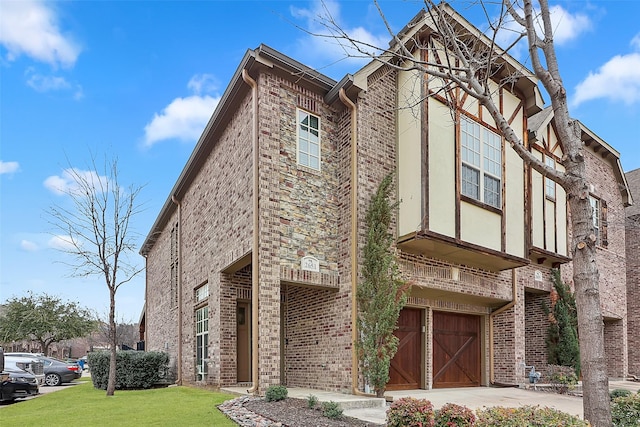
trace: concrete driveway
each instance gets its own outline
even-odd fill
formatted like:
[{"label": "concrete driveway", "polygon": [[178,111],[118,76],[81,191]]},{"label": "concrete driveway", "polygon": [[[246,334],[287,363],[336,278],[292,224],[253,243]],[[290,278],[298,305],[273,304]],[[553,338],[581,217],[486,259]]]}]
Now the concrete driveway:
[{"label": "concrete driveway", "polygon": [[[513,407],[518,407],[527,405],[553,408],[583,418],[583,399],[579,397],[564,395],[548,392],[517,388],[475,387],[463,388],[422,390],[394,391],[388,391],[384,395],[393,396],[394,400],[404,397],[424,398],[430,401],[436,410],[447,403],[455,403],[464,405],[473,410],[496,406]],[[345,410],[345,415],[380,424],[384,424],[387,408],[376,407]],[[610,390],[619,389],[627,389],[636,394],[640,388],[640,382],[626,381],[610,381]]]}]

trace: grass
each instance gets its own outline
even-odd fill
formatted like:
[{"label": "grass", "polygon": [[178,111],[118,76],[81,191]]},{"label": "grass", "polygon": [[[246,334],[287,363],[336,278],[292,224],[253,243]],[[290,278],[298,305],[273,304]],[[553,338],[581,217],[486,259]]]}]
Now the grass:
[{"label": "grass", "polygon": [[123,427],[130,426],[226,426],[238,426],[217,409],[217,405],[235,396],[191,387],[175,387],[145,390],[116,391],[114,396],[106,397],[106,391],[94,389],[91,381],[81,381],[81,384],[73,386],[32,399],[0,407],[1,424],[25,427],[34,426],[113,426]]}]

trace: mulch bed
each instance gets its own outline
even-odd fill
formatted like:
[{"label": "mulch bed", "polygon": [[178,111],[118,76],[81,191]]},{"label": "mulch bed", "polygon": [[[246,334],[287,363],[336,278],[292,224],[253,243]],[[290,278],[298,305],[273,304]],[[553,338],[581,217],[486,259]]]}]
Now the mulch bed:
[{"label": "mulch bed", "polygon": [[344,416],[340,419],[330,419],[322,415],[322,410],[308,408],[306,400],[293,398],[288,398],[282,401],[268,402],[263,398],[244,396],[224,403],[218,406],[221,411],[241,426],[300,427],[380,427],[380,424],[371,423],[358,419]]}]

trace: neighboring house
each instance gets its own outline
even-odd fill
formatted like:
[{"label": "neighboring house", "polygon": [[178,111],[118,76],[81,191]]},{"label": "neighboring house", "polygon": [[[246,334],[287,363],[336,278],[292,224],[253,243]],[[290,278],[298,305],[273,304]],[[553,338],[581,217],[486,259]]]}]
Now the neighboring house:
[{"label": "neighboring house", "polygon": [[[365,389],[353,347],[356,309],[355,299],[365,238],[365,213],[372,195],[385,175],[397,170],[397,198],[401,201],[395,221],[397,252],[402,274],[414,283],[409,300],[399,319],[400,350],[392,362],[388,389],[476,386],[523,382],[529,364],[542,371],[546,365],[545,334],[548,321],[541,307],[552,287],[551,269],[570,262],[567,203],[563,189],[528,167],[503,139],[487,112],[455,90],[446,91],[436,82],[374,62],[337,82],[264,45],[246,53],[140,250],[146,258],[147,285],[144,318],[145,349],[168,351],[178,383],[205,382],[214,386],[253,385],[261,392],[273,384],[348,392]],[[600,274],[611,376],[626,376],[626,328],[624,230],[611,222],[624,219],[624,206],[631,202],[616,151],[583,126],[599,235]],[[501,110],[528,148],[547,163],[560,169],[561,156],[550,111],[543,106],[534,75],[514,59],[504,55],[501,69],[522,70],[523,75],[508,88],[495,86]],[[400,34],[407,38],[420,34],[429,42],[429,15],[422,12]],[[450,8],[444,5],[461,26],[478,31]],[[424,94],[428,90],[434,95],[424,102],[411,102]]]},{"label": "neighboring house", "polygon": [[640,257],[640,204],[636,201],[640,201],[640,168],[626,173],[626,176],[631,192],[635,198],[636,203],[626,209],[626,252],[627,264],[626,268],[627,280],[627,293],[629,368],[629,374],[640,377]]}]

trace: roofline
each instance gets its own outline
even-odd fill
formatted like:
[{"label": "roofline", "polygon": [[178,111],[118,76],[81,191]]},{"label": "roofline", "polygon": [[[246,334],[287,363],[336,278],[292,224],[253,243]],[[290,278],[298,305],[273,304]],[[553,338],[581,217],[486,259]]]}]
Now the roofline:
[{"label": "roofline", "polygon": [[627,180],[620,161],[620,153],[586,126],[580,121],[578,121],[583,135],[582,140],[586,142],[584,135],[586,135],[592,140],[607,151],[614,159],[613,164],[614,173],[619,183],[620,192],[622,197],[624,206],[627,207],[633,205],[633,199],[628,184]]},{"label": "roofline", "polygon": [[154,245],[160,233],[169,220],[176,208],[176,203],[181,200],[199,169],[201,165],[206,159],[216,142],[214,138],[217,133],[222,131],[226,122],[222,120],[232,107],[233,101],[241,91],[249,91],[249,87],[242,78],[242,71],[251,72],[255,67],[278,68],[317,88],[325,93],[325,97],[341,87],[340,85],[350,86],[352,81],[348,75],[339,83],[327,76],[295,60],[264,44],[260,44],[256,49],[248,49],[240,62],[218,104],[202,133],[187,162],[175,183],[139,251],[142,256],[146,256]]},{"label": "roofline", "polygon": [[[501,56],[497,60],[502,61],[511,68],[520,72],[522,76],[516,85],[523,93],[528,101],[525,106],[529,115],[535,114],[543,109],[544,103],[538,84],[539,80],[535,73],[528,68],[501,47],[494,44],[493,49]],[[427,29],[433,30],[434,34],[437,30],[433,24],[429,10],[421,9],[397,35],[400,40],[406,44],[417,34]],[[433,7],[439,9],[462,26],[472,35],[476,36],[480,41],[486,45],[492,45],[492,40],[484,34],[481,30],[471,23],[446,2],[443,2]],[[393,40],[389,43],[389,47],[392,51],[397,42]]]}]

